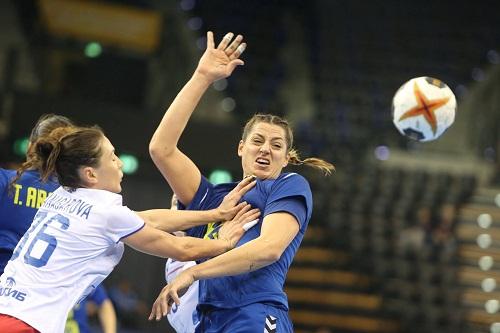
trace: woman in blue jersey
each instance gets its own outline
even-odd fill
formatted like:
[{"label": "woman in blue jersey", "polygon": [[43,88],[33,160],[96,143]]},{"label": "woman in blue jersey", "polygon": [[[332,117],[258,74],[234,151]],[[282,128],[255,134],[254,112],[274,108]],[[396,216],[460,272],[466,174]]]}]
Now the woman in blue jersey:
[{"label": "woman in blue jersey", "polygon": [[[244,235],[233,250],[185,270],[163,289],[153,306],[150,319],[159,320],[166,315],[173,303],[179,304],[179,293],[198,279],[200,289],[198,311],[200,320],[195,332],[252,332],[294,332],[288,313],[288,302],[283,287],[287,272],[304,235],[312,212],[312,196],[308,182],[299,174],[282,172],[288,163],[311,165],[329,175],[334,165],[317,158],[299,159],[297,152],[293,149],[293,133],[288,123],[282,118],[271,115],[255,115],[245,125],[237,153],[241,159],[243,176],[253,175],[257,177],[257,185],[244,195],[243,199],[262,211],[260,221]],[[177,143],[191,115],[203,94],[214,81],[230,76],[235,67],[244,63],[239,58],[246,46],[239,34],[234,39],[232,33],[227,34],[216,48],[212,32],[207,33],[207,48],[200,60],[194,74],[179,93],[165,114],[150,143],[150,155],[174,191],[183,207],[190,209],[205,209],[216,206],[236,183],[212,185],[200,172],[196,165],[178,149]],[[188,235],[202,237],[217,237],[217,226],[190,228]]]},{"label": "woman in blue jersey", "polygon": [[[14,184],[10,184],[16,176],[16,170],[13,170],[0,168],[0,276],[11,257],[15,247],[20,239],[28,229],[32,222],[34,215],[47,196],[56,189],[59,185],[55,179],[51,177],[45,182],[41,181],[39,170],[32,168],[28,169]],[[60,115],[49,114],[41,116],[33,128],[29,138],[29,147],[32,148],[34,143],[40,138],[48,135],[53,130],[60,127],[73,126],[72,122],[67,118]]]}]

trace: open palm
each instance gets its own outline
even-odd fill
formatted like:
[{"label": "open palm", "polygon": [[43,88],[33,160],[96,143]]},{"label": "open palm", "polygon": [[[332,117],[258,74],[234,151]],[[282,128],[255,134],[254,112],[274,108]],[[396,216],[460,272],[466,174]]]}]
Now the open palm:
[{"label": "open palm", "polygon": [[244,62],[239,58],[246,47],[246,43],[242,43],[243,37],[238,35],[233,39],[234,34],[230,33],[226,34],[225,36],[216,48],[215,47],[213,33],[210,31],[207,32],[207,48],[204,53],[199,62],[196,72],[203,75],[211,82],[213,82],[223,78],[229,77],[234,70],[239,65],[244,65]]}]

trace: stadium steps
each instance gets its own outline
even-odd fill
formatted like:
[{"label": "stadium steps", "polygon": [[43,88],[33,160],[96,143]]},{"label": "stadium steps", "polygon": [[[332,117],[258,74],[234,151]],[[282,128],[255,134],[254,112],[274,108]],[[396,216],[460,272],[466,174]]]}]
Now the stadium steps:
[{"label": "stadium steps", "polygon": [[371,278],[367,276],[353,272],[336,270],[337,269],[327,269],[303,267],[295,265],[290,270],[287,277],[287,281],[289,284],[300,285],[310,285],[313,287],[320,286],[323,288],[333,288],[338,287],[367,290],[371,285]]},{"label": "stadium steps", "polygon": [[[490,309],[492,313],[487,313],[485,304],[490,300],[500,300],[500,293],[495,286],[491,292],[484,291],[482,287],[487,277],[495,280],[497,284],[500,279],[500,208],[495,202],[495,197],[500,194],[500,188],[480,188],[475,191],[469,204],[463,207],[460,212],[460,218],[456,232],[459,245],[458,252],[460,266],[458,270],[458,280],[462,289],[461,300],[461,307],[464,314],[465,325],[468,332],[489,332],[493,323],[500,322],[500,313],[494,309]],[[478,235],[486,234],[491,237],[491,242],[487,244],[478,242]],[[492,265],[480,267],[479,260],[485,257],[491,257]]]},{"label": "stadium steps", "polygon": [[[397,322],[390,320],[374,318],[370,318],[365,316],[343,314],[342,316],[334,313],[321,313],[304,310],[297,310],[291,309],[290,314],[292,320],[296,326],[300,326],[327,327],[331,328],[336,332],[371,332],[375,333],[382,332],[388,333],[395,332],[399,332],[399,326]],[[302,331],[307,333],[306,329],[298,328],[296,332]]]},{"label": "stadium steps", "polygon": [[325,228],[315,226],[308,229],[303,242],[296,255],[287,276],[285,288],[290,304],[290,314],[295,327],[295,332],[311,332],[323,327],[341,333],[366,332],[398,332],[399,322],[384,317],[382,310],[382,297],[372,292],[374,283],[373,279],[368,275],[351,270],[353,259],[349,252],[336,248],[332,248],[330,231]]},{"label": "stadium steps", "polygon": [[351,292],[329,291],[320,289],[287,287],[285,290],[289,298],[289,300],[295,303],[308,304],[330,307],[351,308],[358,310],[371,310],[375,311],[379,309],[381,305],[381,298],[378,296],[368,294]]}]

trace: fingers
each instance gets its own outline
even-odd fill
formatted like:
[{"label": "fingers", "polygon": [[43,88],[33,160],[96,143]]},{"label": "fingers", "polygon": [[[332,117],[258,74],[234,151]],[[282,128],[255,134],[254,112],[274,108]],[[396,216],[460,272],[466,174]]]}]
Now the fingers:
[{"label": "fingers", "polygon": [[258,223],[258,221],[260,220],[256,219],[254,220],[253,220],[244,224],[242,228],[243,228],[245,232],[249,230],[251,228]]},{"label": "fingers", "polygon": [[215,47],[214,39],[212,31],[208,31],[207,34],[207,49],[214,49]]},{"label": "fingers", "polygon": [[245,193],[253,187],[255,186],[256,182],[256,177],[254,176],[250,176],[243,179],[243,180],[239,182],[233,190],[235,192],[239,195],[243,196]]},{"label": "fingers", "polygon": [[244,224],[252,221],[256,219],[260,216],[261,213],[259,209],[255,208],[244,213],[242,215],[238,222]]},{"label": "fingers", "polygon": [[221,41],[217,47],[217,50],[221,50],[224,51],[227,47],[231,41],[234,35],[232,32],[229,32],[223,37]]},{"label": "fingers", "polygon": [[168,288],[166,285],[152,306],[152,310],[147,320],[153,320],[159,321],[169,313],[174,302],[178,307],[180,304],[180,299],[176,291]]},{"label": "fingers", "polygon": [[242,202],[236,206],[239,210],[235,216],[234,216],[233,220],[237,221],[238,220],[242,217],[242,215],[249,211],[251,207],[251,205],[246,203],[247,202]]},{"label": "fingers", "polygon": [[[174,302],[178,307],[180,304],[180,298],[177,293],[177,292],[174,291],[171,296],[172,298],[171,297],[172,303],[171,302],[170,307]],[[170,311],[170,309],[167,310]]]},{"label": "fingers", "polygon": [[[243,39],[243,35],[238,35],[233,39],[234,33],[230,32],[223,37],[221,41],[217,47],[217,51],[218,50],[224,51],[230,60],[234,60],[238,58],[243,53],[246,48],[247,44],[246,43],[242,43]],[[243,65],[243,62],[235,62],[233,66],[234,67],[238,65]],[[207,47],[209,42],[210,38],[207,33]],[[213,34],[211,34],[211,42],[213,42]]]},{"label": "fingers", "polygon": [[245,43],[241,43],[236,49],[229,57],[232,60],[239,58],[246,48],[247,44]]},{"label": "fingers", "polygon": [[237,35],[236,37],[224,50],[227,55],[230,56],[237,50],[241,43],[243,39],[243,36],[241,35]]},{"label": "fingers", "polygon": [[152,310],[148,318],[149,320],[153,320],[154,319],[158,321],[162,318],[161,313],[162,315],[161,302],[161,294],[160,294],[154,303],[152,307]]}]

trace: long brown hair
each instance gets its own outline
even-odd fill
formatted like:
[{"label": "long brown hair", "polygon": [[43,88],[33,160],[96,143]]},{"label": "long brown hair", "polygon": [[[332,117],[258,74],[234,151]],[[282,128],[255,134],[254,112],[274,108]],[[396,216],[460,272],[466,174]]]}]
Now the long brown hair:
[{"label": "long brown hair", "polygon": [[304,160],[300,159],[299,153],[293,146],[293,131],[288,121],[278,116],[270,114],[256,114],[248,120],[244,127],[242,135],[242,140],[245,141],[253,128],[256,124],[261,122],[279,126],[284,129],[287,149],[286,150],[289,157],[288,162],[294,165],[307,165],[322,171],[326,175],[330,175],[335,169],[334,165],[322,159],[314,157],[305,158]]},{"label": "long brown hair", "polygon": [[104,136],[103,131],[96,127],[62,127],[54,130],[48,135],[40,138],[34,143],[28,154],[26,162],[17,170],[18,179],[26,169],[35,168],[39,170],[42,180],[45,181],[52,175],[56,175],[59,184],[74,189],[81,187],[81,181],[79,175],[79,168],[83,166],[97,167],[102,154],[101,147],[101,143]]}]

